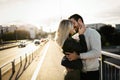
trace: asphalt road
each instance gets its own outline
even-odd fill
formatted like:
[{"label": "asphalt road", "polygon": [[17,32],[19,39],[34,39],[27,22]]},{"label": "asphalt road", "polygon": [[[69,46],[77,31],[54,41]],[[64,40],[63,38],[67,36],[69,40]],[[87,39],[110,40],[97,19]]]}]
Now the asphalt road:
[{"label": "asphalt road", "polygon": [[25,46],[27,47],[20,48],[16,47],[3,50],[0,51],[0,66],[1,66],[15,59],[16,58],[17,58],[26,54],[29,54],[35,50],[38,46],[36,46],[32,43],[29,44]]},{"label": "asphalt road", "polygon": [[65,68],[62,66],[61,65],[61,60],[63,55],[60,48],[56,44],[54,41],[50,40],[43,48],[39,54],[36,58],[30,65],[23,73],[20,77],[19,80],[64,80],[64,72]]}]

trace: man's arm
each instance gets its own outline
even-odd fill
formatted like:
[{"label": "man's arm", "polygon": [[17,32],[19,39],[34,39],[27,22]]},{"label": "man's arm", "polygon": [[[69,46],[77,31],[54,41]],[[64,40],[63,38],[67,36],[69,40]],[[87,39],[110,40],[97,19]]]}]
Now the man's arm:
[{"label": "man's arm", "polygon": [[90,50],[86,51],[88,52],[82,53],[80,54],[80,58],[83,59],[89,59],[93,58],[100,57],[101,53],[101,38],[100,34],[96,31],[92,30],[94,31],[91,31],[90,35],[91,34],[88,39],[89,39]]}]

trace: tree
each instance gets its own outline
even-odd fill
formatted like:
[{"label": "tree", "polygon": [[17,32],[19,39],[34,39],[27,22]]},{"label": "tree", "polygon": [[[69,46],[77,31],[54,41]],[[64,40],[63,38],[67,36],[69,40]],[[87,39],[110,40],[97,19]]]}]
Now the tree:
[{"label": "tree", "polygon": [[101,38],[102,42],[102,46],[106,46],[119,45],[120,44],[119,40],[120,42],[120,33],[118,32],[117,32],[116,28],[115,28],[110,25],[106,25],[101,27],[99,32],[100,32],[102,39]]},{"label": "tree", "polygon": [[107,36],[111,35],[115,32],[115,28],[110,25],[105,25],[101,27],[100,30],[101,33]]},{"label": "tree", "polygon": [[3,39],[4,41],[15,40],[15,36],[13,32],[7,32],[2,35],[4,36]]},{"label": "tree", "polygon": [[23,30],[16,30],[15,35],[16,33],[17,39],[21,40],[22,39],[29,39],[30,38],[30,34],[29,31]]}]

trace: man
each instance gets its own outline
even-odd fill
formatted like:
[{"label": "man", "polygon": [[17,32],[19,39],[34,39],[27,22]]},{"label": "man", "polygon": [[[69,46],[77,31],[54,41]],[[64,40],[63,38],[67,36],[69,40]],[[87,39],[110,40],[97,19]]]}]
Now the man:
[{"label": "man", "polygon": [[74,14],[68,18],[73,22],[75,30],[76,30],[77,34],[76,33],[73,37],[74,39],[75,35],[77,36],[84,35],[86,40],[87,46],[88,51],[86,52],[80,53],[80,58],[82,59],[83,65],[83,69],[81,75],[81,80],[99,80],[99,62],[98,58],[100,57],[101,53],[101,37],[99,33],[94,29],[88,28],[85,27],[83,19],[80,15],[76,14]]}]

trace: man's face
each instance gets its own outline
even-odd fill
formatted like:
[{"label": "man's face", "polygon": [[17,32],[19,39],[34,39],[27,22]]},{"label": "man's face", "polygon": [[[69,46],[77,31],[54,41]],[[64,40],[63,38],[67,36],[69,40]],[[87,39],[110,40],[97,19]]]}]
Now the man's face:
[{"label": "man's face", "polygon": [[77,32],[79,27],[79,26],[78,22],[74,19],[73,18],[69,20],[73,21],[72,22],[74,26],[74,28]]},{"label": "man's face", "polygon": [[75,60],[79,58],[79,56],[80,55],[76,54],[76,52],[71,53],[69,52],[65,52],[65,54],[69,61]]},{"label": "man's face", "polygon": [[84,25],[82,21],[81,22],[81,18],[80,20],[79,18],[77,22],[74,18],[69,19],[71,20],[74,26],[74,28],[76,31],[77,33],[78,31],[78,29],[83,27],[81,26]]}]

